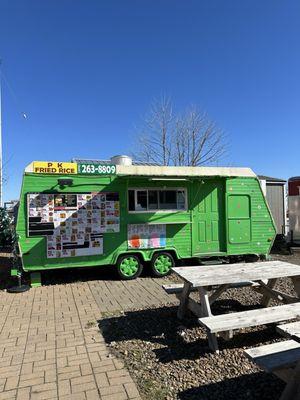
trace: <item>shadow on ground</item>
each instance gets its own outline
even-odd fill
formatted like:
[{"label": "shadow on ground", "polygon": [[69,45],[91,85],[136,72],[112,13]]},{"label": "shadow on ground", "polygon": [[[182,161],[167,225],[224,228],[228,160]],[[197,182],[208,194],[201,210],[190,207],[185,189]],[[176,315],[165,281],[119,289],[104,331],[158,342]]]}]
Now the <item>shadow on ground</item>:
[{"label": "shadow on ground", "polygon": [[[66,284],[78,282],[83,282],[97,280],[107,281],[120,280],[115,270],[115,267],[111,265],[102,265],[97,267],[69,268],[41,271],[42,279],[42,285],[44,286],[60,284]],[[5,289],[16,284],[16,280],[10,277],[11,262],[9,258],[0,258],[0,289]],[[30,283],[30,274],[23,271],[22,280],[25,283]],[[148,278],[151,274],[147,265],[140,278]]]},{"label": "shadow on ground", "polygon": [[12,259],[8,257],[0,256],[0,290],[6,289],[7,287],[11,286],[17,282],[10,275],[10,271],[12,264]]},{"label": "shadow on ground", "polygon": [[[285,385],[278,379],[272,375],[262,372],[258,372],[247,375],[243,375],[239,377],[231,378],[219,382],[215,382],[198,387],[194,387],[180,392],[177,396],[178,400],[244,400],[278,400]],[[267,389],[271,386],[271,390]]]},{"label": "shadow on ground", "polygon": [[[169,305],[161,307],[127,312],[122,315],[106,317],[98,321],[99,326],[107,343],[134,341],[142,341],[161,345],[153,350],[159,362],[166,363],[174,360],[187,359],[194,359],[211,352],[209,351],[205,329],[199,326],[196,318],[191,315],[183,321],[179,321],[176,316],[178,307]],[[264,327],[248,329],[244,332],[236,333],[233,339],[226,341],[221,338],[218,339],[220,350],[238,348],[243,346],[248,347],[254,346],[262,342],[266,342],[274,340],[279,337],[274,327],[269,325],[268,327]],[[233,300],[220,300],[215,303],[212,310],[215,314],[227,311],[239,311],[251,309],[253,306],[244,306],[238,302]]]},{"label": "shadow on ground", "polygon": [[[262,372],[244,356],[243,349],[283,339],[277,334],[274,326],[250,328],[235,335],[233,339],[226,341],[219,338],[220,354],[211,353],[208,346],[205,330],[199,326],[196,318],[190,317],[181,322],[177,318],[177,306],[168,305],[160,307],[126,312],[120,315],[104,316],[98,323],[105,339],[114,353],[123,359],[130,371],[137,380],[140,389],[146,399],[153,399],[153,393],[144,391],[144,382],[151,382],[147,387],[160,387],[163,394],[165,389],[171,393],[168,398],[185,400],[190,399],[217,400],[260,399],[277,399],[283,387],[281,381],[273,376]],[[213,313],[246,310],[254,307],[242,304],[237,301],[220,300],[213,305]],[[162,400],[166,398],[162,396],[155,398]]]}]

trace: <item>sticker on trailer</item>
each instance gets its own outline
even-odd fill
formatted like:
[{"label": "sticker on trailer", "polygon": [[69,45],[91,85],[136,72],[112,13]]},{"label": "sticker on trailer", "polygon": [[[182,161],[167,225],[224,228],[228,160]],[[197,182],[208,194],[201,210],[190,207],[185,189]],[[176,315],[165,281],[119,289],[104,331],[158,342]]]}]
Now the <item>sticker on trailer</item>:
[{"label": "sticker on trailer", "polygon": [[92,164],[86,163],[79,163],[78,166],[78,172],[79,174],[98,175],[115,175],[116,173],[116,166],[111,164],[96,164],[90,163]]}]

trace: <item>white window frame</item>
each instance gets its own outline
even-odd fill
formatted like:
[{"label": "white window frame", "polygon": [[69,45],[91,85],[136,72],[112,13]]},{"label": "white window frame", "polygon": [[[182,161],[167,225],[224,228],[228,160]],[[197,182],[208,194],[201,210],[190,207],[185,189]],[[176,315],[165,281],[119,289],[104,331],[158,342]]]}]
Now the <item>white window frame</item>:
[{"label": "white window frame", "polygon": [[[187,188],[179,187],[166,188],[148,187],[131,187],[127,189],[127,207],[128,213],[134,214],[135,213],[167,213],[186,212],[188,209],[187,192]],[[148,191],[152,191],[150,190],[159,192],[160,191],[182,191],[184,192],[185,200],[184,209],[163,209],[157,208],[159,209],[153,209],[149,210],[149,204]],[[136,210],[137,206],[137,192],[140,191],[146,191],[147,193],[147,210]],[[135,210],[129,210],[129,193],[130,189],[134,191],[134,202]],[[159,201],[159,194],[158,197],[158,206],[160,206]]]}]

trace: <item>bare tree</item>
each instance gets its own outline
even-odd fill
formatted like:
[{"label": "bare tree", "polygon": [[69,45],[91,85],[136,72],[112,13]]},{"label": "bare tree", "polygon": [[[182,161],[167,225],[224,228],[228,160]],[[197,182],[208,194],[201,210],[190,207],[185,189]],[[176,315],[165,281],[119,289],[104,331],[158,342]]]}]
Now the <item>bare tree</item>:
[{"label": "bare tree", "polygon": [[150,162],[162,165],[197,166],[210,164],[218,161],[224,156],[226,149],[225,136],[224,132],[217,127],[215,123],[208,118],[207,114],[201,111],[195,106],[189,107],[187,111],[181,115],[174,115],[172,103],[169,98],[163,97],[159,100],[154,102],[148,115],[143,121],[142,128],[138,133],[137,140],[137,151],[133,157],[139,161]]},{"label": "bare tree", "polygon": [[158,100],[155,100],[152,105],[149,114],[144,119],[142,126],[137,135],[137,151],[133,157],[139,161],[148,162],[163,165],[169,165],[171,160],[172,135],[173,123],[173,108],[170,98],[162,97]]}]

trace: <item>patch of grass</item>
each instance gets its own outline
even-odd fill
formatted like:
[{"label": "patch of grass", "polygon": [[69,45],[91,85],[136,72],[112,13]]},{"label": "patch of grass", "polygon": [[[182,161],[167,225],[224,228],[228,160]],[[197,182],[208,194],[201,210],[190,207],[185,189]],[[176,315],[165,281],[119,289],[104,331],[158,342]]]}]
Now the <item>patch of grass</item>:
[{"label": "patch of grass", "polygon": [[146,400],[154,400],[152,399],[159,400],[165,400],[168,394],[168,392],[167,388],[163,388],[159,386],[157,382],[155,382],[150,379],[143,379],[138,382],[138,387],[139,385],[140,391],[144,394],[143,398]]},{"label": "patch of grass", "polygon": [[85,324],[85,329],[87,329],[92,328],[97,326],[97,325],[96,321],[88,321],[86,325]]},{"label": "patch of grass", "polygon": [[116,317],[124,315],[124,311],[116,310],[115,311],[103,312],[101,312],[101,319],[111,318],[112,317]]}]

